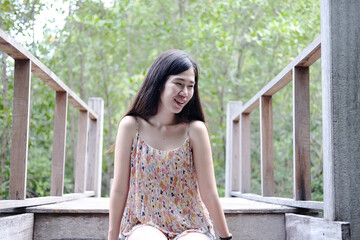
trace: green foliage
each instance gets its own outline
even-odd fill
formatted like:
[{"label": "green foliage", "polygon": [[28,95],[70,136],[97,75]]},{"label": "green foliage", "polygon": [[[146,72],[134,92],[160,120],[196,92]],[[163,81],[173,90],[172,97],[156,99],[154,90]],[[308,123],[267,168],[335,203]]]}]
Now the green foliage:
[{"label": "green foliage", "polygon": [[[295,1],[254,0],[240,1],[223,0],[219,1],[206,0],[192,1],[116,1],[111,7],[100,1],[83,0],[76,3],[68,1],[70,11],[67,16],[65,26],[54,32],[46,26],[43,31],[44,41],[33,45],[40,59],[61,79],[83,99],[93,96],[102,97],[105,102],[104,135],[104,150],[108,149],[114,142],[118,122],[126,111],[137,91],[151,63],[157,55],[168,49],[177,48],[187,51],[196,59],[200,66],[199,88],[210,131],[216,177],[220,195],[224,194],[225,164],[226,105],[229,100],[246,102],[299,54],[320,32],[320,2],[315,0]],[[30,181],[28,192],[34,195],[47,195],[49,186],[41,180],[50,177],[49,163],[51,159],[52,121],[53,97],[47,90],[43,90],[41,99],[33,98],[33,103],[30,141],[29,170],[29,177],[39,181]],[[274,135],[276,195],[292,197],[292,105],[292,90],[290,84],[274,96]],[[312,123],[311,127],[313,186],[314,198],[321,199],[322,195],[321,126],[321,105],[317,105],[321,96],[320,65],[312,67],[311,99]],[[67,137],[65,180],[65,192],[73,192],[73,165],[76,142],[77,111],[69,105]],[[251,144],[252,192],[261,193],[260,178],[259,112],[255,110],[251,115]],[[19,16],[13,12],[15,8],[25,11],[17,1],[1,0],[1,26],[6,30],[15,29],[14,21],[19,21]],[[113,153],[105,153],[103,157],[103,196],[108,196],[110,179],[113,174]],[[1,185],[1,189],[6,188],[6,182]],[[43,6],[40,2],[36,10]],[[8,167],[0,171],[8,172]]]}]

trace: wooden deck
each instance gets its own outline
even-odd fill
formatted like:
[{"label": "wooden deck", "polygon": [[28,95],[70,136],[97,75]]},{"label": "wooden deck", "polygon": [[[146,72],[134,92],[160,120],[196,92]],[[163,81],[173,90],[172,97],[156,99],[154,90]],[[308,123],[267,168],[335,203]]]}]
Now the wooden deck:
[{"label": "wooden deck", "polygon": [[[53,204],[31,207],[27,208],[25,212],[32,213],[104,213],[108,214],[109,210],[109,198],[85,198]],[[260,202],[239,198],[220,198],[225,214],[233,214],[250,213],[254,214],[267,213],[292,213],[297,212],[297,209],[289,207],[279,205]]]},{"label": "wooden deck", "polygon": [[[51,239],[106,239],[108,226],[109,198],[84,198],[81,199],[46,205],[30,207],[26,208],[25,213],[34,215],[34,240]],[[262,239],[273,240],[286,239],[285,222],[285,214],[294,213],[299,213],[298,209],[279,205],[260,202],[239,198],[221,198],[221,202],[225,213],[230,231],[234,234],[234,239]]]}]

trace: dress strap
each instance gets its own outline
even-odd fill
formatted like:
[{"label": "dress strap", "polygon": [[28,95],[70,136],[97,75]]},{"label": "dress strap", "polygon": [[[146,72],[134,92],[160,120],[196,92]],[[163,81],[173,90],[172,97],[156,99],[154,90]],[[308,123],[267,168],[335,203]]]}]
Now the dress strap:
[{"label": "dress strap", "polygon": [[136,133],[136,137],[138,140],[139,136],[139,122],[137,116],[134,116],[136,121],[136,128],[137,126],[136,131],[137,129]]},{"label": "dress strap", "polygon": [[187,139],[188,147],[190,147],[190,139],[189,135],[190,131],[190,123],[188,124],[187,133]]}]

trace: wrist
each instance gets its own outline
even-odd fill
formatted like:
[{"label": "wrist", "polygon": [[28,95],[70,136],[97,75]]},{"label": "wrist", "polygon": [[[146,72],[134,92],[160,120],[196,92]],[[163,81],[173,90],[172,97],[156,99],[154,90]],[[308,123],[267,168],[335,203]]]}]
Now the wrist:
[{"label": "wrist", "polygon": [[222,240],[232,240],[232,234],[230,233],[227,237],[223,237],[219,236],[219,239]]}]

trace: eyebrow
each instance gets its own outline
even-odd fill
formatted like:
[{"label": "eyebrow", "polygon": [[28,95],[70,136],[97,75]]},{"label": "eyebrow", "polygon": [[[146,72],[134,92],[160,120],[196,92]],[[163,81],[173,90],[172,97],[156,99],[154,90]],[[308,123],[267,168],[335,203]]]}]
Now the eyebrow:
[{"label": "eyebrow", "polygon": [[[178,78],[174,78],[174,80],[179,80],[184,82],[186,80],[184,78],[176,77]],[[195,84],[195,81],[194,80],[190,80],[190,82],[191,84]]]}]

